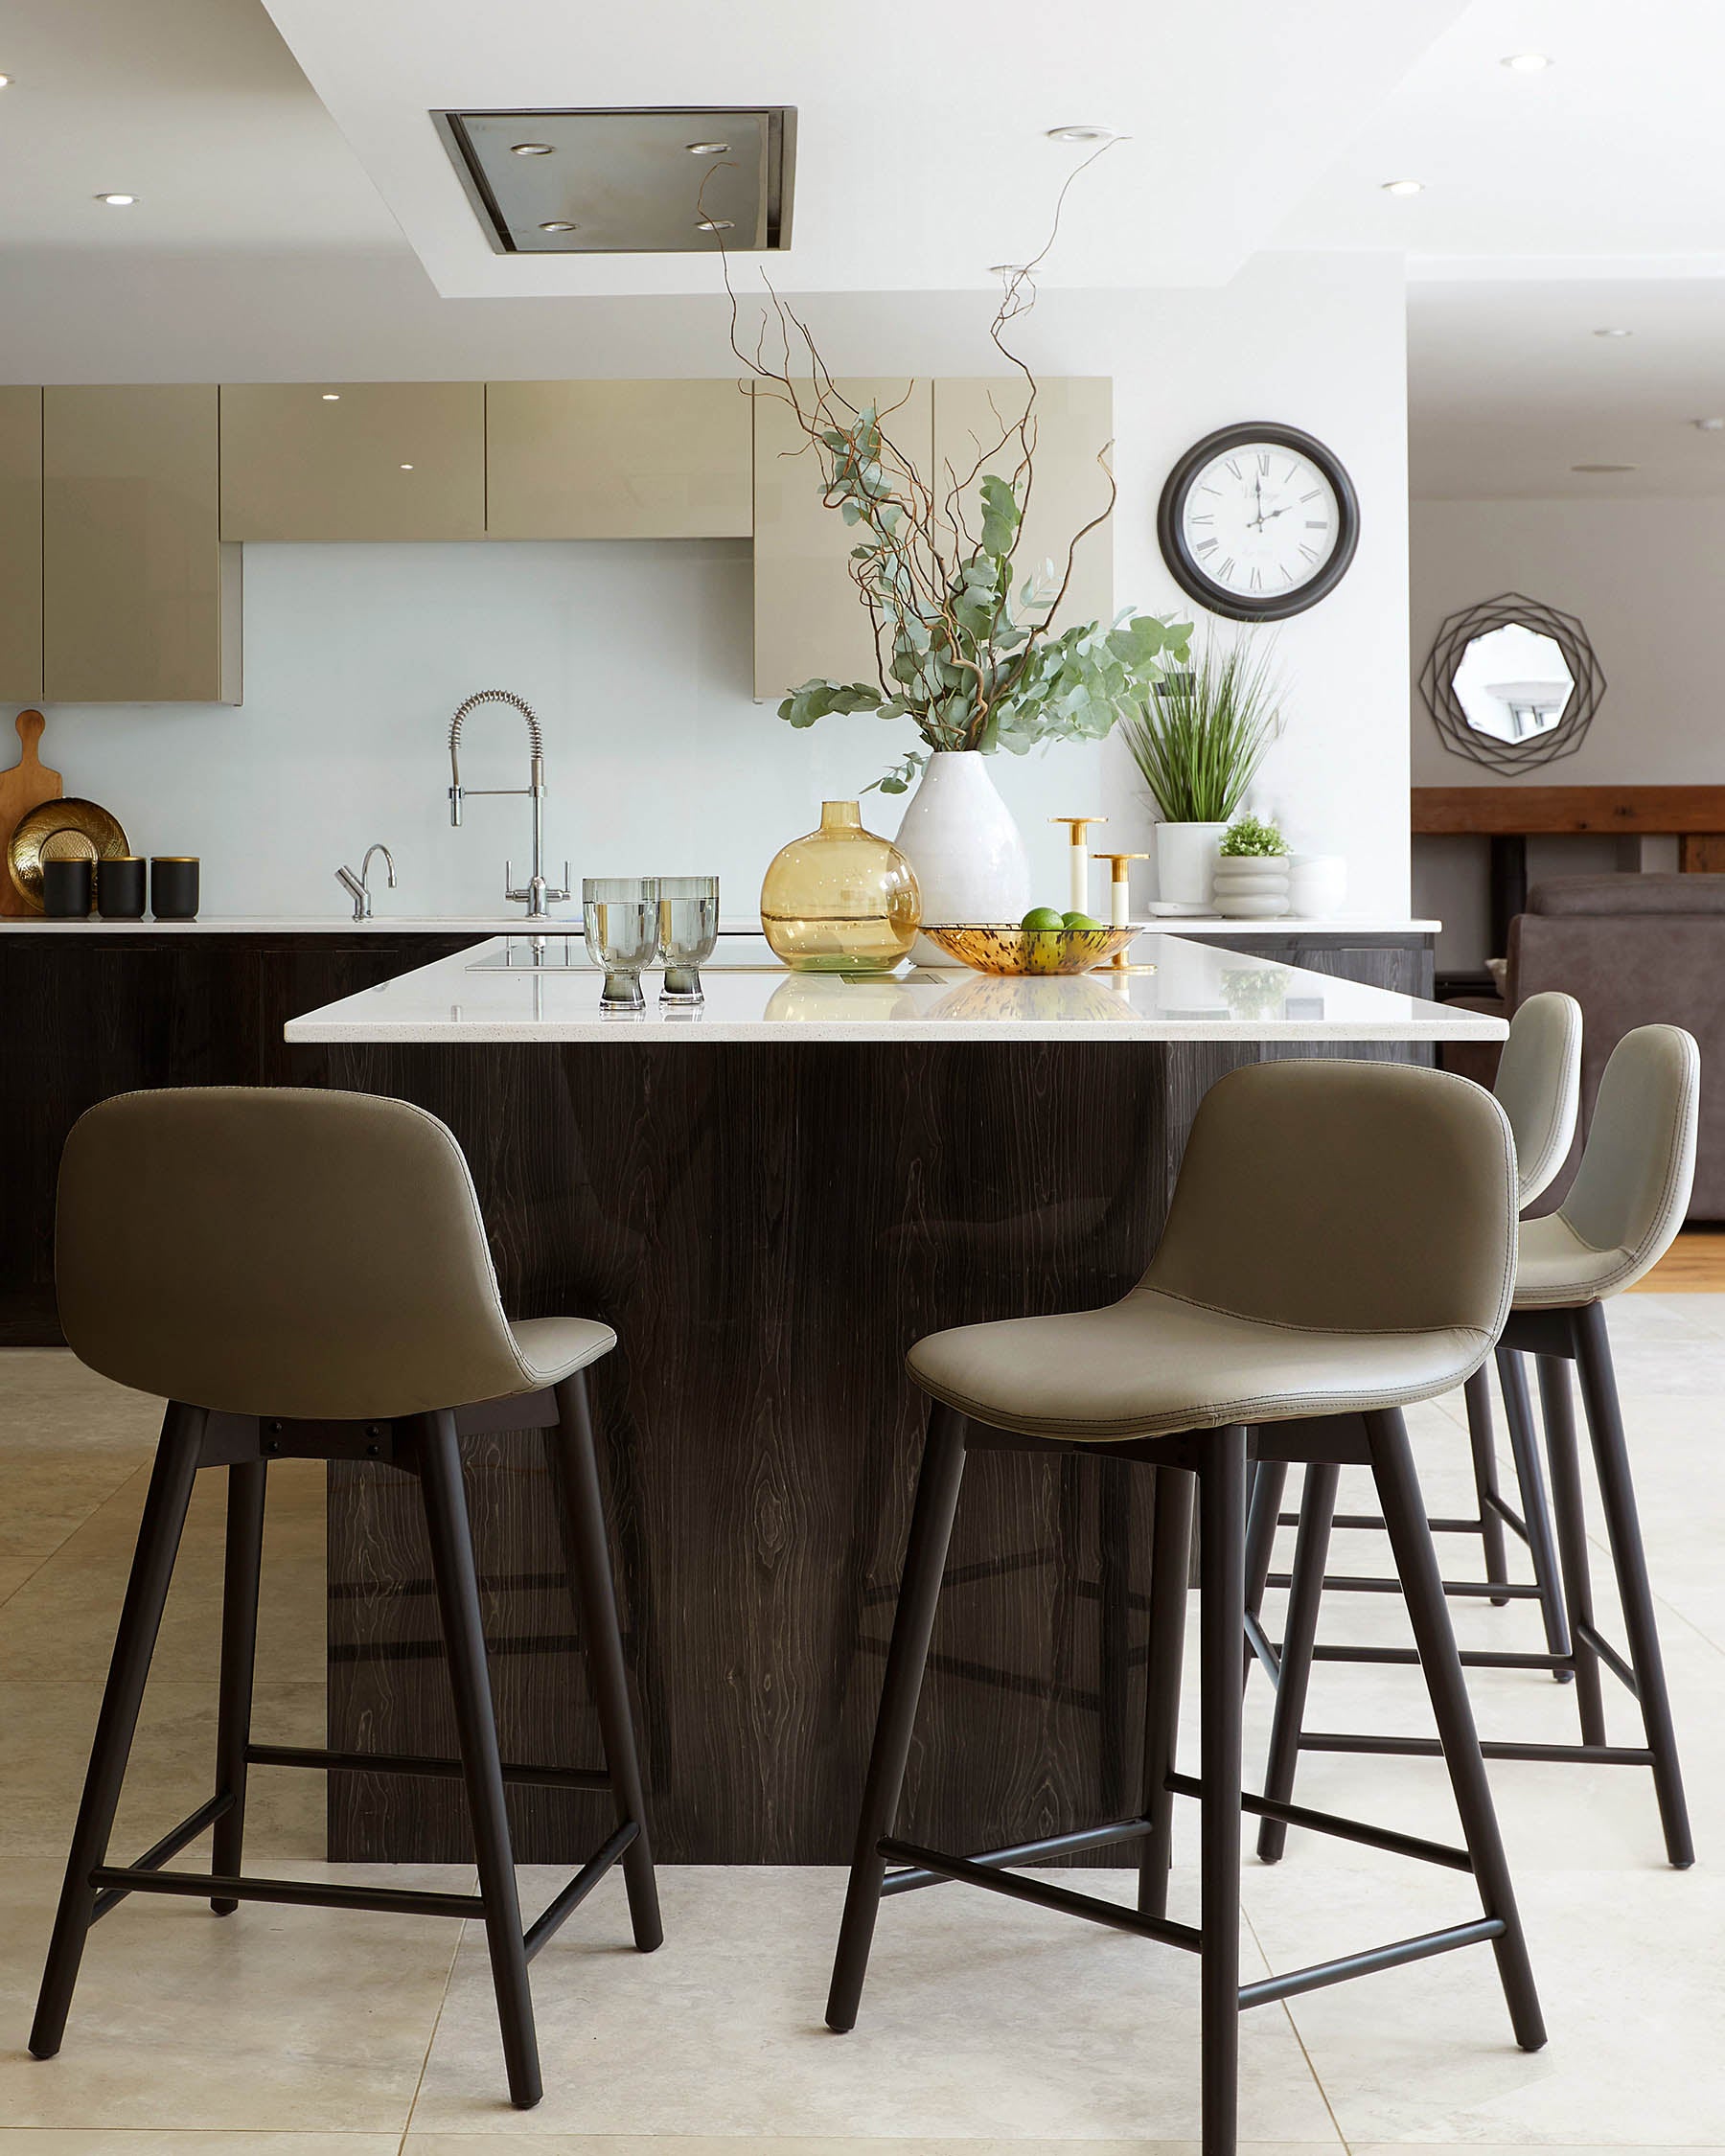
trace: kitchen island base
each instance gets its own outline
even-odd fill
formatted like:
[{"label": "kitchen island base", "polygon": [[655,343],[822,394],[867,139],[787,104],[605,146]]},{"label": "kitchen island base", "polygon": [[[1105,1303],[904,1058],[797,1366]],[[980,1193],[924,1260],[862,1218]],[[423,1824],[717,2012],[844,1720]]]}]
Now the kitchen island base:
[{"label": "kitchen island base", "polygon": [[[448,1123],[470,1157],[510,1311],[602,1317],[621,1342],[593,1373],[593,1400],[656,1854],[661,1862],[839,1863],[848,1858],[903,1553],[927,1405],[902,1371],[908,1346],[940,1326],[1104,1303],[1134,1286],[1150,1256],[1197,1101],[1225,1070],[1267,1055],[1357,1054],[1428,1061],[1423,1044],[1114,1041],[805,1044],[326,1044],[295,1051],[305,1079],[413,1100]],[[902,1816],[920,1841],[983,1848],[1120,1818],[1138,1803],[1153,1479],[1105,1459],[984,1453],[967,1474]],[[330,1515],[330,1747],[447,1755],[453,1732],[422,1525],[407,1478],[358,1461],[332,1467]],[[525,1763],[590,1766],[600,1754],[567,1608],[553,1497],[529,1433],[475,1440],[467,1464],[504,1755]],[[337,1859],[461,1860],[470,1855],[456,1789],[408,1777],[333,1775],[329,1853]],[[525,1786],[510,1793],[518,1859],[563,1863],[605,1831],[606,1799]]]}]

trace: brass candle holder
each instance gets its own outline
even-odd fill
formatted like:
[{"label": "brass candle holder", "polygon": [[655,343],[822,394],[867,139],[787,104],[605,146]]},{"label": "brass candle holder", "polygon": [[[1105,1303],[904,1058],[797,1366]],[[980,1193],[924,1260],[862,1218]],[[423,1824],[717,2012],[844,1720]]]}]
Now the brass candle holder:
[{"label": "brass candle holder", "polygon": [[[1131,861],[1150,858],[1147,852],[1117,851],[1096,853],[1092,858],[1111,864],[1110,890],[1112,927],[1117,929],[1131,926],[1129,883]],[[1105,967],[1095,970],[1120,974],[1153,974],[1158,970],[1153,963],[1130,963],[1127,954],[1130,945],[1115,952]]]}]

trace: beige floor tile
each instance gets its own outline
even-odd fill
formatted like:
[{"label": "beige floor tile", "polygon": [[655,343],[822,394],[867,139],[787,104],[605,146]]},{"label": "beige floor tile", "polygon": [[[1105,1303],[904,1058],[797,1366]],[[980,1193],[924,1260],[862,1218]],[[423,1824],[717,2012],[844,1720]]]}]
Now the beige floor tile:
[{"label": "beige floor tile", "polygon": [[[386,2133],[403,2128],[448,1974],[458,1926],[426,1917],[253,1905],[219,1920],[201,1903],[138,1894],[104,1920],[91,1937],[59,2057],[40,2063],[15,2048],[0,2052],[0,2119],[17,2126]],[[12,1919],[0,1944],[0,2027],[18,2033],[29,2028],[56,1888],[43,1866],[0,1866],[0,1890]],[[472,1889],[472,1874],[457,1867],[304,1867],[306,1875]]]},{"label": "beige floor tile", "polygon": [[[1107,2141],[1194,2138],[1198,2130],[1197,1965],[1181,1953],[987,1896],[938,1889],[894,1900],[883,1912],[860,2023],[848,2036],[834,2036],[820,2022],[844,1884],[839,1868],[686,1868],[661,1871],[667,1943],[645,1958],[631,1949],[622,1893],[609,1884],[533,1967],[547,2093],[540,2109],[507,2124],[515,2135],[846,2136],[864,2121],[870,2137]],[[481,1938],[469,1926],[413,2119],[416,2130],[470,2130],[498,2123],[497,2036]],[[1254,2014],[1245,2026],[1241,2109],[1246,2139],[1337,2144],[1334,2129],[1284,2014]],[[1124,1893],[1128,1874],[1093,1872],[1086,1890]],[[1190,1919],[1194,1882],[1178,1879],[1174,1914]],[[533,1902],[547,1898],[560,1875],[535,1871]]]},{"label": "beige floor tile", "polygon": [[[1031,2139],[817,2137],[684,2135],[645,2136],[534,2135],[530,2139],[536,2156],[737,2156],[744,2148],[761,2148],[770,2156],[1070,2156],[1076,2145],[1088,2156],[1201,2156],[1197,2141]],[[402,2156],[499,2156],[521,2147],[526,2137],[519,2132],[422,2133],[409,2129]],[[1240,2142],[1240,2156],[1337,2156],[1340,2144],[1333,2138],[1320,2144]],[[0,2156],[5,2150],[5,2136],[0,2134]]]},{"label": "beige floor tile", "polygon": [[[1725,1995],[1725,1875],[1658,1869],[1620,1875],[1522,1869],[1517,1887],[1551,2041],[1531,2055],[1514,2048],[1489,1949],[1470,1949],[1292,2001],[1292,2015],[1347,2143],[1653,2146],[1716,2144],[1725,2112],[1725,2048],[1718,2042],[1719,2002]],[[1268,1959],[1278,1967],[1411,1934],[1473,1914],[1467,1881],[1385,1859],[1367,1864],[1286,1866],[1247,1875],[1249,1915]]]},{"label": "beige floor tile", "polygon": [[[1654,2145],[1631,2142],[1543,2143],[1536,2144],[1540,2156],[1725,2156],[1725,2144]],[[1424,2145],[1409,2142],[1378,2142],[1351,2144],[1350,2156],[1406,2156],[1406,2151]],[[1467,2156],[1523,2156],[1529,2143],[1466,2143]]]},{"label": "beige floor tile", "polygon": [[402,2137],[397,2133],[225,2131],[190,2131],[177,2127],[117,2129],[0,2128],[0,2156],[398,2156]]}]

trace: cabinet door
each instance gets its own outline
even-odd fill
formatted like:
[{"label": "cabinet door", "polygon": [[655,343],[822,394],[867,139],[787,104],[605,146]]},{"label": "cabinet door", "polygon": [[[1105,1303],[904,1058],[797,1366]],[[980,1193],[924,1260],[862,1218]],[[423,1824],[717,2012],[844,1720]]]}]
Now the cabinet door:
[{"label": "cabinet door", "polygon": [[239,549],[222,547],[219,537],[218,391],[214,385],[154,385],[128,387],[50,387],[43,393],[44,696],[61,701],[238,701],[240,697]]},{"label": "cabinet door", "polygon": [[[1014,596],[1028,577],[1052,578],[1050,589],[1058,589],[1073,537],[1109,505],[1109,480],[1097,461],[1112,438],[1112,381],[1104,377],[1041,379],[1034,408],[1035,460],[1029,509],[1015,552]],[[934,454],[941,498],[982,461],[977,479],[965,492],[969,529],[979,529],[979,480],[990,472],[1012,479],[1021,450],[1016,434],[997,449],[1007,427],[1016,425],[1025,407],[1028,391],[1021,377],[938,379],[933,385]],[[1065,598],[1052,620],[1056,629],[1091,621],[1110,622],[1114,611],[1112,518],[1078,543]]]},{"label": "cabinet door", "polygon": [[42,392],[36,387],[0,387],[0,700],[31,704],[43,697],[42,642]]},{"label": "cabinet door", "polygon": [[[823,500],[821,466],[781,399],[756,389],[754,406],[754,520],[755,696],[772,701],[811,677],[878,682],[871,621],[848,572],[856,530]],[[930,472],[933,450],[932,396],[928,381],[840,379],[834,387],[857,408],[872,401],[884,415],[886,430],[920,472]]]},{"label": "cabinet door", "polygon": [[485,385],[472,382],[315,383],[223,385],[221,391],[221,528],[225,540],[356,541],[464,539],[485,537]]},{"label": "cabinet door", "polygon": [[750,401],[734,379],[715,380],[492,382],[486,388],[486,529],[493,538],[534,539],[748,537],[751,530]]}]

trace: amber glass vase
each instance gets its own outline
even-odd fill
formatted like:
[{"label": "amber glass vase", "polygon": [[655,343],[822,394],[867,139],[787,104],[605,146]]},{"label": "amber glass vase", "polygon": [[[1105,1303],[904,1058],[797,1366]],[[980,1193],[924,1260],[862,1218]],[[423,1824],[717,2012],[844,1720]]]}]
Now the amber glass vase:
[{"label": "amber glass vase", "polygon": [[783,848],[770,865],[761,891],[763,931],[775,954],[791,969],[806,972],[875,974],[889,971],[908,953],[920,921],[920,897],[911,864],[891,842],[863,829],[856,801],[823,802],[820,827]]}]

